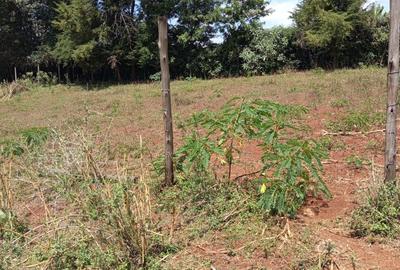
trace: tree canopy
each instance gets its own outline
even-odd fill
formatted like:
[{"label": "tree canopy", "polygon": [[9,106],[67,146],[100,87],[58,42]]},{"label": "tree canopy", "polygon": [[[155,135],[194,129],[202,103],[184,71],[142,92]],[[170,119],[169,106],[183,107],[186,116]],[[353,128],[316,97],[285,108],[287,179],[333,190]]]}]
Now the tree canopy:
[{"label": "tree canopy", "polygon": [[302,0],[292,14],[294,26],[265,29],[261,19],[273,12],[269,7],[269,1],[263,0],[166,0],[162,1],[140,0],[68,0],[64,1],[48,0],[0,0],[0,34],[2,38],[0,45],[0,80],[11,80],[15,65],[19,72],[36,71],[37,65],[42,70],[53,73],[61,69],[61,80],[123,81],[146,80],[157,77],[159,66],[157,42],[157,15],[168,15],[170,24],[169,35],[171,66],[171,74],[174,78],[197,77],[203,78],[271,73],[286,68],[320,68],[353,67],[363,64],[381,65],[387,52],[388,34],[388,15],[381,6],[374,4],[367,5],[365,0]]}]

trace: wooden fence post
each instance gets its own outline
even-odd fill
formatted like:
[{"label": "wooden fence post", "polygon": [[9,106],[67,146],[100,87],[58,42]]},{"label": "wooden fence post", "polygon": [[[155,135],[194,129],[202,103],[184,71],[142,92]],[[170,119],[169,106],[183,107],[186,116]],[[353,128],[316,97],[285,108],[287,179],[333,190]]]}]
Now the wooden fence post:
[{"label": "wooden fence post", "polygon": [[161,78],[162,92],[162,98],[163,114],[165,134],[165,185],[170,186],[174,184],[173,157],[174,152],[173,149],[173,134],[172,111],[171,105],[170,84],[170,77],[168,57],[168,24],[167,17],[163,16],[158,18],[158,23],[159,39],[158,43],[160,51]]},{"label": "wooden fence post", "polygon": [[391,182],[396,180],[396,153],[397,149],[396,145],[397,129],[396,121],[397,109],[397,92],[399,85],[399,40],[400,36],[399,32],[400,22],[399,18],[400,6],[400,0],[390,0],[390,33],[389,48],[388,71],[388,83],[387,106],[387,121],[386,126],[385,149],[385,182]]}]

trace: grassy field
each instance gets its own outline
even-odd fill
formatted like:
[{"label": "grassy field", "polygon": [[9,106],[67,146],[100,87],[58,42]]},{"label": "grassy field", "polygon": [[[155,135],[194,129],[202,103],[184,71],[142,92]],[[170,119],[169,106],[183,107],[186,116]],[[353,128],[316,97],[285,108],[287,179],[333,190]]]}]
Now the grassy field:
[{"label": "grassy field", "polygon": [[[268,100],[284,104],[305,106],[309,112],[298,120],[306,129],[307,139],[315,139],[329,150],[329,156],[323,160],[324,171],[322,177],[333,194],[332,199],[310,198],[294,219],[268,215],[259,206],[257,181],[250,176],[228,181],[219,170],[208,176],[194,175],[179,182],[175,188],[163,189],[152,164],[163,151],[163,129],[159,83],[117,85],[96,87],[70,85],[43,86],[31,85],[30,90],[0,102],[0,175],[1,185],[0,240],[2,244],[0,269],[138,269],[145,259],[147,269],[398,269],[395,263],[400,257],[396,235],[398,225],[381,223],[369,231],[361,222],[369,208],[351,214],[370,190],[378,190],[382,172],[385,108],[386,70],[377,68],[353,70],[293,72],[268,76],[204,80],[176,81],[171,83],[176,147],[181,145],[187,132],[183,128],[185,121],[194,113],[206,109],[216,112],[234,97]],[[241,152],[233,170],[233,179],[259,169],[260,152],[254,143],[246,141],[240,144]]]}]

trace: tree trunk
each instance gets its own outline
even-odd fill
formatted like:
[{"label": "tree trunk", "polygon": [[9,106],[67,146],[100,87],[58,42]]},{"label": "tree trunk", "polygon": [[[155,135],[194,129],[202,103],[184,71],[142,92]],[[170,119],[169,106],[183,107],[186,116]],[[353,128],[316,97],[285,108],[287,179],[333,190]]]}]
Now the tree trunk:
[{"label": "tree trunk", "polygon": [[41,65],[37,64],[37,69],[36,80],[38,84],[39,82],[39,78],[40,70],[40,66]]},{"label": "tree trunk", "polygon": [[386,127],[385,150],[385,182],[391,182],[396,180],[396,153],[397,149],[396,144],[397,128],[396,124],[397,104],[397,91],[399,84],[399,39],[400,37],[399,32],[400,22],[399,18],[400,4],[400,0],[391,0],[390,5],[390,35],[389,48],[388,71],[388,84],[387,107],[387,120]]},{"label": "tree trunk", "polygon": [[16,82],[18,79],[17,73],[17,69],[15,65],[14,70],[14,76]]},{"label": "tree trunk", "polygon": [[58,78],[58,83],[61,83],[61,74],[60,65],[61,64],[57,63]]},{"label": "tree trunk", "polygon": [[163,16],[158,18],[159,41],[160,57],[161,72],[162,86],[162,92],[163,114],[165,133],[165,185],[170,186],[174,184],[173,159],[173,136],[172,113],[171,103],[170,86],[170,78],[168,56],[168,26],[167,17]]}]

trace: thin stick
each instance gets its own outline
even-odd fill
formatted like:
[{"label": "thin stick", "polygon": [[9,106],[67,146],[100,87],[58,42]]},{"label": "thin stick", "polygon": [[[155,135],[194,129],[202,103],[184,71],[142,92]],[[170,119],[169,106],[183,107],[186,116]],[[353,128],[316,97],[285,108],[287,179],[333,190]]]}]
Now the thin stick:
[{"label": "thin stick", "polygon": [[321,133],[322,136],[350,136],[363,135],[367,135],[377,133],[382,133],[386,131],[386,129],[378,129],[380,130],[375,130],[364,132],[339,132],[335,133],[333,132],[329,132],[325,130],[322,130]]}]

